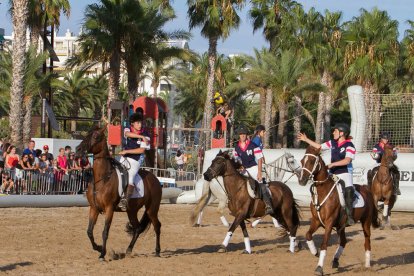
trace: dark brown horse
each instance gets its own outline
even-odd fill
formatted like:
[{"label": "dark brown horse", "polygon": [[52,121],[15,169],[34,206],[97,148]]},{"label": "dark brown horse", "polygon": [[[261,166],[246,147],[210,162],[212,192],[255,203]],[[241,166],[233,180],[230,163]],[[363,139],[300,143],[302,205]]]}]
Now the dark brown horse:
[{"label": "dark brown horse", "polygon": [[[237,170],[238,165],[231,157],[228,151],[222,152],[220,151],[212,162],[211,166],[207,170],[204,174],[205,180],[210,181],[219,176],[223,177],[224,186],[229,200],[228,207],[235,219],[230,227],[224,240],[218,252],[226,252],[226,248],[235,229],[240,225],[243,231],[245,246],[245,253],[251,253],[250,241],[245,222],[246,219],[251,218],[261,217],[265,215],[265,205],[262,200],[253,198],[249,194],[249,190],[250,186],[248,178],[241,175]],[[276,218],[285,231],[290,235],[290,245],[289,250],[293,253],[295,250],[297,229],[299,225],[299,209],[288,186],[281,182],[269,182],[269,188],[271,192],[274,211],[273,217]],[[204,200],[208,200],[206,195],[199,202],[191,217],[193,225],[198,216]]]},{"label": "dark brown horse", "polygon": [[[120,197],[118,191],[118,177],[108,150],[106,135],[105,136],[106,126],[92,130],[76,149],[77,155],[89,153],[93,153],[93,174],[94,178],[89,184],[87,192],[87,198],[90,205],[89,216],[89,223],[87,233],[92,245],[93,249],[100,252],[99,260],[104,260],[106,253],[106,245],[114,211],[120,201]],[[130,254],[139,235],[149,227],[152,222],[156,235],[156,244],[155,253],[158,257],[160,253],[160,234],[161,224],[158,219],[158,214],[162,193],[161,186],[157,178],[151,172],[140,170],[140,174],[144,182],[144,197],[130,199],[127,211],[128,216],[132,229],[133,235],[126,254]],[[102,246],[97,245],[94,240],[93,232],[99,213],[105,213],[105,223],[102,237],[103,241]],[[137,217],[138,210],[142,208],[144,206],[146,207],[140,222]]]},{"label": "dark brown horse", "polygon": [[[299,184],[305,186],[310,180],[313,186],[312,202],[310,206],[312,215],[309,229],[306,235],[307,242],[310,250],[313,255],[317,256],[317,252],[312,237],[313,233],[322,225],[325,229],[323,241],[321,245],[318,265],[315,271],[315,275],[323,275],[323,265],[329,239],[333,228],[335,227],[338,233],[340,240],[340,244],[333,259],[332,268],[338,268],[339,264],[339,259],[344,249],[347,242],[345,232],[345,226],[347,219],[346,214],[341,206],[339,193],[335,186],[341,185],[328,174],[328,169],[320,155],[320,150],[308,145],[304,158],[301,160],[302,166],[302,170],[299,176]],[[379,227],[377,207],[375,207],[372,195],[368,188],[365,186],[354,185],[355,189],[362,195],[365,203],[363,207],[353,209],[353,216],[355,221],[360,220],[365,238],[365,266],[370,268],[371,250],[370,238],[371,234],[371,223],[375,228]]]},{"label": "dark brown horse", "polygon": [[372,194],[374,199],[375,206],[378,206],[378,201],[383,201],[384,203],[382,226],[382,228],[385,226],[391,226],[390,217],[391,211],[395,203],[397,198],[394,193],[393,186],[393,179],[391,175],[390,170],[394,165],[395,158],[393,150],[393,146],[387,144],[384,148],[384,153],[381,159],[381,163],[377,171],[374,175],[372,180],[371,189]]}]

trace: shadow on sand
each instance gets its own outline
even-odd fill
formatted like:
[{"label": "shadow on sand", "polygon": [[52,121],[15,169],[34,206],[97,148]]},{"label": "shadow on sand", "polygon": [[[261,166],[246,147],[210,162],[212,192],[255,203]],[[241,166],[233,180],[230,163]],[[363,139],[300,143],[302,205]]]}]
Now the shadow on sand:
[{"label": "shadow on sand", "polygon": [[28,266],[34,264],[31,262],[18,262],[20,263],[15,263],[6,265],[4,266],[0,266],[0,271],[4,272],[6,271],[10,271],[15,269],[19,266],[23,267],[24,266]]}]

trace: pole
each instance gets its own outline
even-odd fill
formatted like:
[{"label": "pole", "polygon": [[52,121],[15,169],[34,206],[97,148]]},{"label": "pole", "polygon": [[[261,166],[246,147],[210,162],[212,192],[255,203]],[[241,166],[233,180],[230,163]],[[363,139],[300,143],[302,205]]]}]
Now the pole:
[{"label": "pole", "polygon": [[42,109],[41,126],[41,137],[44,138],[45,138],[45,134],[46,118],[46,99],[44,98],[42,98]]},{"label": "pole", "polygon": [[[49,91],[48,100],[51,108],[53,107],[52,100],[52,89],[49,83]],[[52,50],[54,47],[54,24],[52,24],[51,27],[51,42]],[[48,138],[52,138],[53,134],[52,133],[52,129],[51,124],[49,119],[48,121]],[[50,73],[53,73],[53,59],[54,58],[50,57],[50,68],[49,66]]]},{"label": "pole", "polygon": [[[44,89],[42,92],[42,105],[43,103],[42,110],[42,116],[41,133],[41,137],[44,138],[46,137],[46,113],[45,106],[46,96],[46,92]],[[47,49],[46,50],[47,31],[47,19],[45,19],[43,31],[43,51],[44,53]],[[46,75],[47,69],[47,67],[46,60],[45,60],[42,67],[42,71],[43,75]]]}]

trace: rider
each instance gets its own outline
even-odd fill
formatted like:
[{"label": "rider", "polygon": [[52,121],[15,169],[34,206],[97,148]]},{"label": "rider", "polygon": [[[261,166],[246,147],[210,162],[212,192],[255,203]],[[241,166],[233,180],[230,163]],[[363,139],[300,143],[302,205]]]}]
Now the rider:
[{"label": "rider", "polygon": [[239,141],[235,147],[233,154],[235,158],[240,160],[244,168],[253,179],[260,183],[260,187],[262,192],[264,202],[266,206],[265,214],[273,214],[273,209],[271,200],[270,195],[265,184],[262,181],[262,169],[263,157],[262,150],[254,143],[247,139],[247,135],[248,131],[243,125],[238,130],[239,137]]},{"label": "rider", "polygon": [[[382,157],[384,153],[384,148],[386,144],[391,145],[391,143],[389,143],[390,138],[390,134],[389,133],[384,131],[385,132],[381,132],[379,141],[374,147],[371,153],[372,158],[377,162],[378,166],[377,166],[372,170],[368,171],[368,175],[369,187],[372,182],[372,176],[376,174],[374,174],[378,169],[381,162]],[[393,175],[394,193],[396,195],[401,195],[401,193],[399,187],[399,183],[400,175],[398,167],[394,164],[392,168],[390,168],[390,173]],[[394,159],[394,161],[397,157],[397,149],[393,147]]]},{"label": "rider", "polygon": [[[128,170],[128,184],[126,194],[126,205],[128,206],[129,201],[135,189],[139,189],[138,185],[142,180],[138,172],[141,165],[140,160],[141,155],[144,154],[145,150],[149,149],[149,143],[150,137],[142,128],[143,116],[139,113],[135,113],[130,116],[130,128],[124,128],[124,136],[126,140],[126,144],[124,150],[118,153],[122,156],[120,161]],[[137,177],[137,181],[134,184],[134,178]]]},{"label": "rider", "polygon": [[348,125],[343,123],[338,123],[333,128],[333,139],[322,144],[317,143],[311,140],[303,133],[298,133],[297,139],[303,141],[316,148],[320,148],[323,150],[331,149],[331,162],[328,166],[330,173],[334,174],[344,181],[345,185],[345,195],[346,211],[348,219],[348,225],[352,225],[355,223],[352,216],[354,192],[352,171],[353,173],[352,161],[355,157],[356,149],[351,141],[352,137],[349,136],[350,132],[350,129]]}]

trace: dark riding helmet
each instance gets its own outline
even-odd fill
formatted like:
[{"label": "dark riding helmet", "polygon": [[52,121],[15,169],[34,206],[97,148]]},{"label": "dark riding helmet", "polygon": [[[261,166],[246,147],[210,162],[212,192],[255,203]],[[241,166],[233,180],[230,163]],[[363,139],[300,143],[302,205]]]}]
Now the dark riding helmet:
[{"label": "dark riding helmet", "polygon": [[333,130],[338,129],[338,131],[343,132],[345,137],[349,136],[350,132],[350,129],[348,125],[344,123],[337,123],[333,128]]},{"label": "dark riding helmet", "polygon": [[385,139],[389,140],[391,136],[389,132],[385,131],[384,131],[380,133],[380,139]]},{"label": "dark riding helmet", "polygon": [[130,122],[131,124],[135,122],[139,122],[137,121],[141,122],[143,121],[143,117],[142,113],[136,112],[137,113],[133,113],[130,117]]},{"label": "dark riding helmet", "polygon": [[244,134],[247,134],[248,132],[247,128],[244,126],[240,126],[238,129],[238,133],[237,131],[238,135]]},{"label": "dark riding helmet", "polygon": [[265,131],[266,130],[264,126],[260,124],[258,126],[257,124],[255,131]]}]

